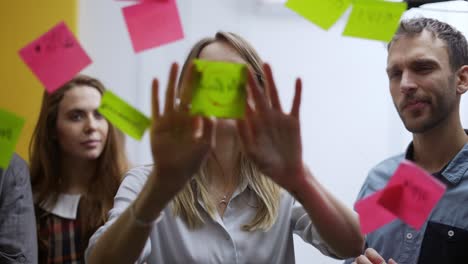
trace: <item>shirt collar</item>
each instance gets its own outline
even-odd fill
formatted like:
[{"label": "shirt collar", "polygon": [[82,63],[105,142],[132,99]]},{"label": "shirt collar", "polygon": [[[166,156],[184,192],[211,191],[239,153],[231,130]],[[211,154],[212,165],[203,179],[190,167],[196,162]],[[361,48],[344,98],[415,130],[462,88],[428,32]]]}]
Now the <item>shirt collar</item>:
[{"label": "shirt collar", "polygon": [[47,203],[43,203],[39,205],[42,209],[48,212],[57,216],[68,219],[75,220],[77,216],[78,207],[81,195],[79,194],[59,194],[56,203],[52,206]]},{"label": "shirt collar", "polygon": [[[457,185],[461,180],[464,176],[468,178],[468,142],[463,147],[457,154],[440,172],[436,173],[437,176],[441,176],[445,180],[453,185]],[[413,142],[411,142],[407,148],[405,155],[406,159],[413,161],[414,151]],[[468,130],[464,131],[468,134]]]},{"label": "shirt collar", "polygon": [[464,176],[468,178],[468,143],[466,143],[462,149],[457,154],[449,163],[446,167],[442,172],[442,175],[450,182],[455,185],[459,183]]}]

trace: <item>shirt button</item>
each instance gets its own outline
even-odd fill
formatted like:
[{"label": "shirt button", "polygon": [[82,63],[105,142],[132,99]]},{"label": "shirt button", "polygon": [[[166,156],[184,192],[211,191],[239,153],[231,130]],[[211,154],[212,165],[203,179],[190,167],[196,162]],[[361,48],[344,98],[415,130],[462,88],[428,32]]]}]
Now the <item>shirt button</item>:
[{"label": "shirt button", "polygon": [[26,260],[24,256],[22,256],[17,260],[21,263],[25,263]]},{"label": "shirt button", "polygon": [[411,240],[413,236],[412,233],[407,233],[406,236],[406,238],[410,240],[410,238]]},{"label": "shirt button", "polygon": [[448,233],[449,238],[450,237],[454,236],[454,231],[453,230],[449,230]]}]

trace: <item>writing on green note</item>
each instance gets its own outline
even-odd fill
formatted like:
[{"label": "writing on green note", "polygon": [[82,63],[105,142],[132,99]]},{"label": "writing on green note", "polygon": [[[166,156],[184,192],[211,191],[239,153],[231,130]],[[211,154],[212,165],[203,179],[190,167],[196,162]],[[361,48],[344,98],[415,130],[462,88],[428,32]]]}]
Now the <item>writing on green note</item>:
[{"label": "writing on green note", "polygon": [[377,0],[354,0],[353,7],[350,17],[343,33],[343,35],[363,38],[384,41],[390,41],[398,27],[398,24],[401,16],[406,9],[406,3],[402,2],[388,2]]},{"label": "writing on green note", "polygon": [[125,133],[134,138],[138,140],[142,137],[145,131],[149,126],[151,122],[150,119],[137,110],[117,96],[110,91],[108,89],[103,95],[100,106],[98,110],[106,119],[114,125]]},{"label": "writing on green note", "polygon": [[3,139],[10,141],[12,138],[12,129],[10,128],[0,128],[0,138]]},{"label": "writing on green note", "polygon": [[392,11],[366,9],[362,9],[358,8],[355,15],[361,22],[368,24],[372,24],[375,23],[384,24],[399,19],[400,15],[390,12]]},{"label": "writing on green note", "polygon": [[191,110],[191,114],[198,114],[206,116],[214,116],[224,118],[243,118],[245,110],[246,93],[245,89],[247,69],[244,64],[231,63],[214,61],[194,60],[195,70],[200,74],[195,83],[192,97]]},{"label": "writing on green note", "polygon": [[7,167],[15,149],[19,136],[25,121],[22,117],[20,117],[13,113],[0,109],[0,168],[5,168]]}]

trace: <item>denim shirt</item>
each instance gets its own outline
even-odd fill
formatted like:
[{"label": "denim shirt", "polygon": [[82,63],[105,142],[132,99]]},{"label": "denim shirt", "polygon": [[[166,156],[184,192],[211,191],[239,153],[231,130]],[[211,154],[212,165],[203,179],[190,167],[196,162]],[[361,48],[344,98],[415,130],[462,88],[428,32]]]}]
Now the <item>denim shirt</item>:
[{"label": "denim shirt", "polygon": [[[367,247],[374,248],[386,260],[392,258],[400,264],[410,264],[419,263],[423,264],[440,263],[448,264],[455,263],[468,263],[468,142],[442,171],[433,175],[445,184],[447,188],[445,193],[432,211],[426,222],[420,230],[415,230],[398,219],[367,235],[366,240]],[[406,158],[412,159],[412,146],[410,144],[407,153],[392,157],[382,162],[371,170],[358,196],[358,201],[384,188],[402,160]],[[348,259],[344,263],[350,263],[355,259]]]},{"label": "denim shirt", "polygon": [[18,156],[14,153],[8,168],[4,171],[0,168],[0,263],[4,264],[15,263],[37,263],[37,245],[35,217],[30,182],[29,170],[27,164]]}]

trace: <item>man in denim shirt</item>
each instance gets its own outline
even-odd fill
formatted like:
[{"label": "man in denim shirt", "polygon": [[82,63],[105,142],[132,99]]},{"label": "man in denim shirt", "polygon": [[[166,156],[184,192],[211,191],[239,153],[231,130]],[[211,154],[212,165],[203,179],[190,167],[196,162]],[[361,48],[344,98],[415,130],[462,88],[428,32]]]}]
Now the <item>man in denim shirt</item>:
[{"label": "man in denim shirt", "polygon": [[31,190],[29,170],[25,161],[21,159],[18,155],[14,154],[8,167],[4,170],[0,168],[0,264],[19,263],[37,263],[37,242],[35,220],[34,209]]},{"label": "man in denim shirt", "polygon": [[[389,262],[403,264],[410,263],[433,264],[468,263],[468,137],[461,124],[459,109],[461,95],[468,91],[468,45],[464,36],[449,25],[432,19],[424,18],[417,18],[401,22],[400,27],[388,47],[387,72],[394,104],[405,126],[413,135],[413,140],[405,153],[385,160],[371,170],[358,196],[358,200],[371,195],[385,186],[401,161],[405,159],[411,160],[432,174],[447,186],[446,192],[433,210],[424,226],[419,230],[413,229],[398,219],[369,234],[366,239],[367,251],[355,260],[357,264],[382,263],[391,258]],[[351,259],[344,263],[350,263]]]}]

